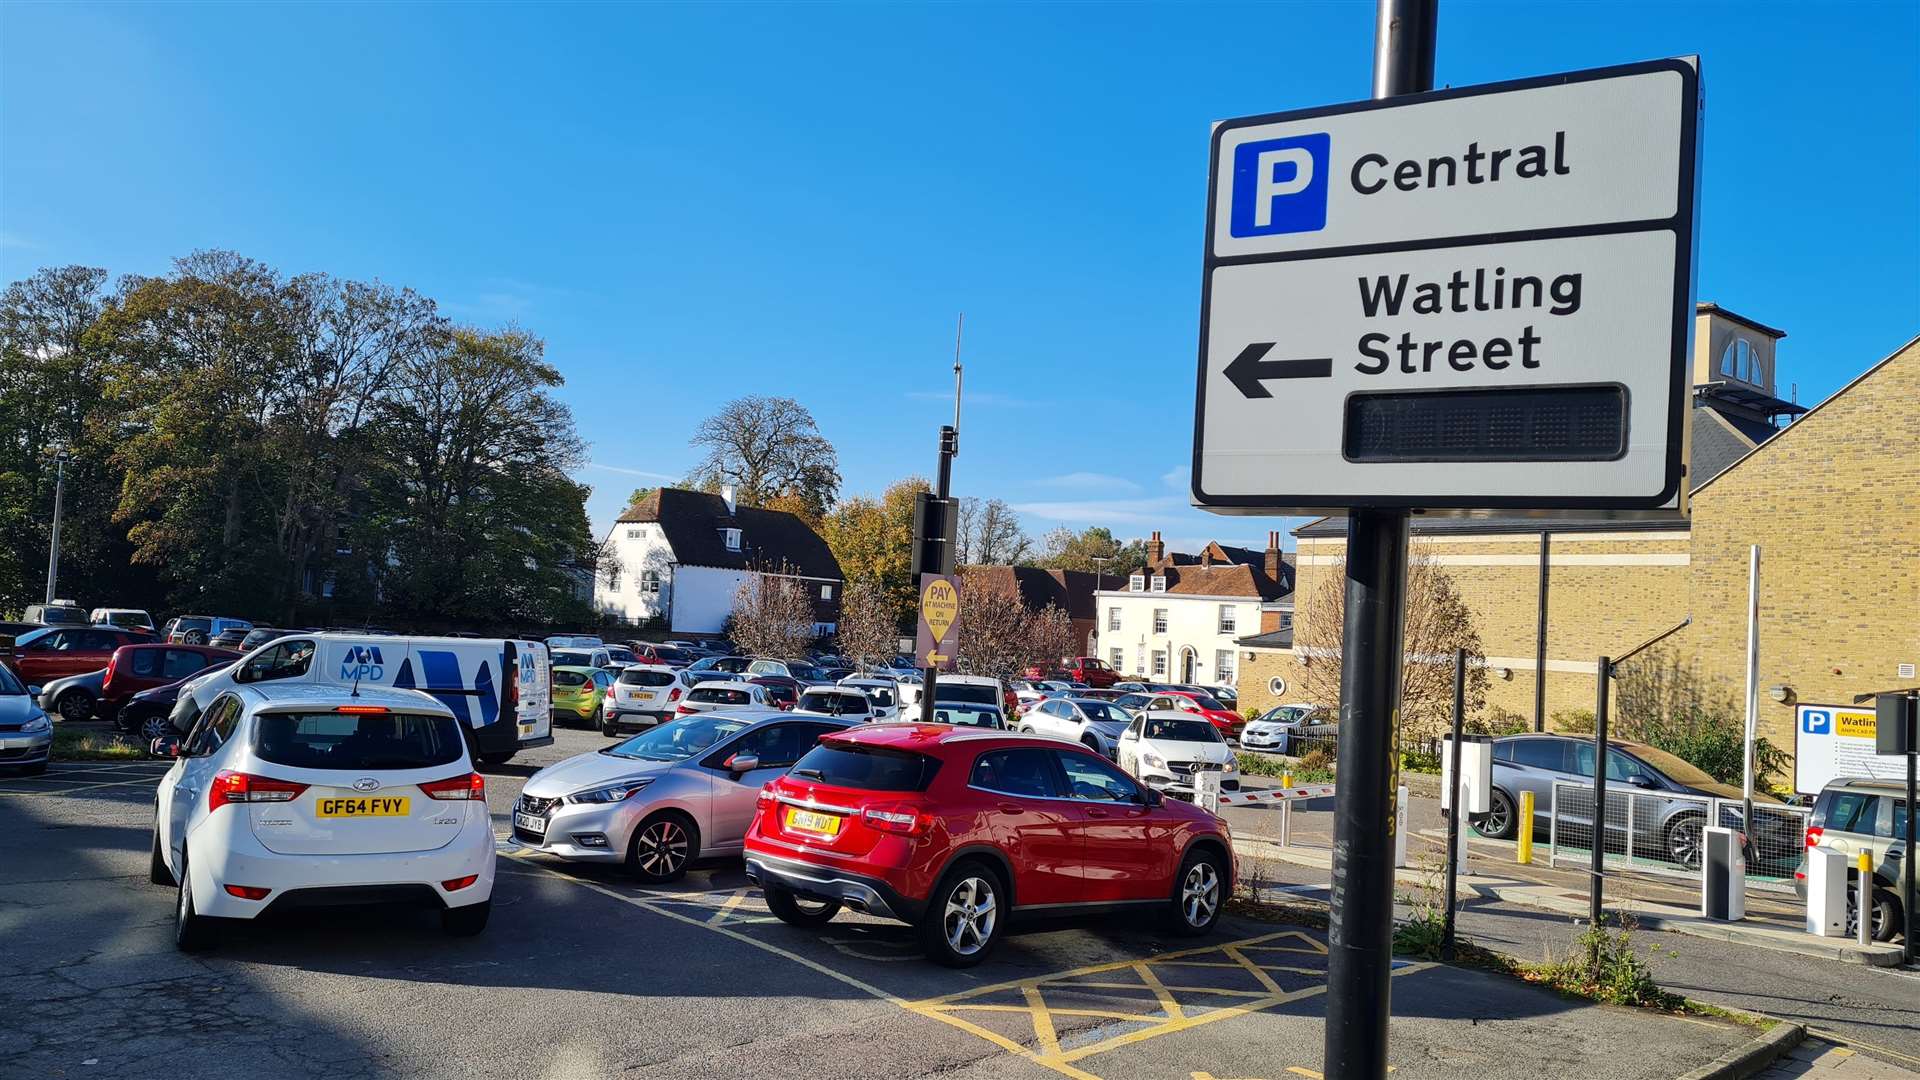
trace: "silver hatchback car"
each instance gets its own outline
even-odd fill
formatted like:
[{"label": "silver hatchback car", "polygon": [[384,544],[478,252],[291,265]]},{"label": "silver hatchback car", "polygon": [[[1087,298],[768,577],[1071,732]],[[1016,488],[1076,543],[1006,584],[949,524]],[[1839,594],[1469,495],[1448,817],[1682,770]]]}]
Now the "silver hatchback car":
[{"label": "silver hatchback car", "polygon": [[512,844],[569,860],[624,864],[635,877],[651,884],[678,879],[696,858],[739,854],[762,787],[794,764],[824,734],[853,726],[856,721],[824,716],[798,717],[783,713],[712,711],[682,717],[599,751],[579,755],[538,771],[527,782],[512,814]]}]

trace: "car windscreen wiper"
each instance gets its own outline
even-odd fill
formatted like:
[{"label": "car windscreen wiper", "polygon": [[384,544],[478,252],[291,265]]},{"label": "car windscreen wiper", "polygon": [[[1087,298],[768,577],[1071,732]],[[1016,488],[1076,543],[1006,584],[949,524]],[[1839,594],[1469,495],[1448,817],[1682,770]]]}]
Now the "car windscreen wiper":
[{"label": "car windscreen wiper", "polygon": [[807,776],[823,782],[825,781],[824,773],[818,769],[810,768],[795,768],[791,770],[791,774],[797,776]]}]

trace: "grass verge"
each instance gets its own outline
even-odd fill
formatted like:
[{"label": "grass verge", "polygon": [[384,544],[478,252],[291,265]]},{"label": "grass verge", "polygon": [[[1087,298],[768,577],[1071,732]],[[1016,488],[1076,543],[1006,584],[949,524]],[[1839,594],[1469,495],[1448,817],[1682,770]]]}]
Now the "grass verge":
[{"label": "grass verge", "polygon": [[112,733],[71,731],[55,726],[52,754],[52,760],[71,761],[93,761],[142,760],[147,756],[143,748],[121,740]]}]

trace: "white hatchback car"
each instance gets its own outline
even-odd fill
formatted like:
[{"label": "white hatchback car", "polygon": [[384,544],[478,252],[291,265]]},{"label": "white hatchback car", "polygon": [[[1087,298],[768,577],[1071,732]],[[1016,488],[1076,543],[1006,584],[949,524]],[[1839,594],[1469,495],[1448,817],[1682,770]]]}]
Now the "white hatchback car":
[{"label": "white hatchback car", "polygon": [[702,681],[694,685],[681,699],[675,710],[676,718],[698,713],[719,711],[738,712],[780,711],[778,706],[768,695],[765,686],[743,681]]},{"label": "white hatchback car", "polygon": [[202,711],[185,739],[154,739],[154,753],[176,759],[158,786],[150,875],[155,884],[177,885],[176,943],[189,951],[212,943],[220,918],[250,919],[264,912],[343,904],[412,903],[439,910],[445,931],[460,937],[479,933],[489,920],[496,848],[481,776],[475,770],[459,722],[445,706],[420,691],[270,682],[224,691]]},{"label": "white hatchback car", "polygon": [[1124,770],[1155,789],[1189,801],[1193,800],[1193,775],[1203,771],[1221,772],[1221,790],[1234,791],[1240,787],[1237,758],[1216,727],[1207,719],[1178,711],[1138,712],[1119,738],[1115,762]]}]

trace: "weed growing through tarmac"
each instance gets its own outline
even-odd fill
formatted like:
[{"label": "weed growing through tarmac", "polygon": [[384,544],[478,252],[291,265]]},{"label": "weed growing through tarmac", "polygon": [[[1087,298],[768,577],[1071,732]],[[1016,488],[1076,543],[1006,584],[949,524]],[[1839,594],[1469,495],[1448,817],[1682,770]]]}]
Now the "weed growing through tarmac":
[{"label": "weed growing through tarmac", "polygon": [[1673,1011],[1685,1011],[1688,1001],[1658,986],[1647,963],[1634,948],[1630,927],[1611,929],[1604,925],[1590,926],[1577,937],[1565,959],[1521,969],[1521,977],[1565,992],[1611,1004],[1637,1006]]},{"label": "weed growing through tarmac", "polygon": [[1397,954],[1428,960],[1441,960],[1446,915],[1443,909],[1445,860],[1430,850],[1419,859],[1420,883],[1400,896],[1399,900],[1414,910],[1406,922],[1396,925],[1393,941],[1393,951]]},{"label": "weed growing through tarmac", "polygon": [[91,732],[80,732],[55,728],[51,759],[61,761],[142,760],[147,756],[144,748],[120,740],[116,735]]}]

